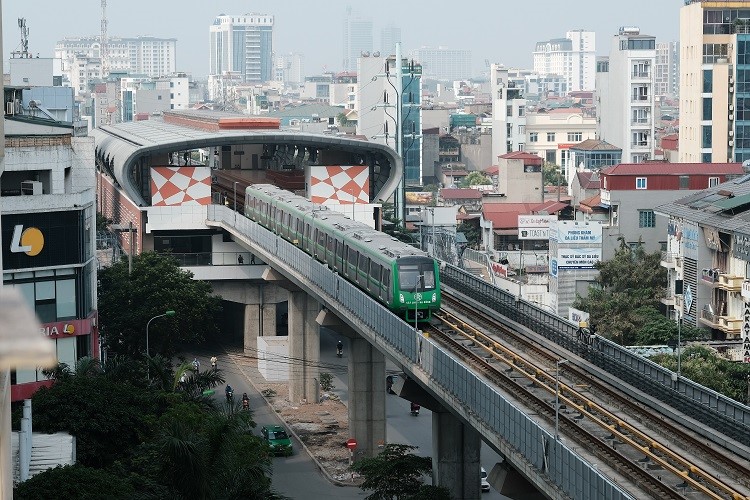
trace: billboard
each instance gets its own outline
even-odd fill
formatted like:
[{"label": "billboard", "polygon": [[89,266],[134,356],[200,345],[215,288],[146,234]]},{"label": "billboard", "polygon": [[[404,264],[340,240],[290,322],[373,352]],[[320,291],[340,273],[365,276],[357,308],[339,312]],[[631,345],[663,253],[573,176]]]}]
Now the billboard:
[{"label": "billboard", "polygon": [[319,204],[366,204],[370,203],[369,195],[370,187],[369,167],[365,165],[361,166],[309,166],[309,173],[310,177],[309,184],[309,199],[313,202]]},{"label": "billboard", "polygon": [[556,275],[558,269],[593,269],[596,263],[601,260],[602,254],[601,248],[559,248],[556,259],[556,269],[554,275]]},{"label": "billboard", "polygon": [[519,240],[549,240],[549,230],[550,224],[557,221],[557,215],[518,215],[518,236]]},{"label": "billboard", "polygon": [[3,268],[8,270],[84,263],[85,258],[84,241],[91,235],[84,234],[83,227],[84,211],[65,211],[63,212],[51,212],[2,215]]},{"label": "billboard", "polygon": [[602,226],[601,222],[595,221],[584,222],[574,221],[558,221],[550,225],[550,239],[555,240],[561,244],[602,244]]},{"label": "billboard", "polygon": [[211,171],[209,167],[182,166],[178,167],[165,166],[151,167],[151,206],[209,205],[211,201]]}]

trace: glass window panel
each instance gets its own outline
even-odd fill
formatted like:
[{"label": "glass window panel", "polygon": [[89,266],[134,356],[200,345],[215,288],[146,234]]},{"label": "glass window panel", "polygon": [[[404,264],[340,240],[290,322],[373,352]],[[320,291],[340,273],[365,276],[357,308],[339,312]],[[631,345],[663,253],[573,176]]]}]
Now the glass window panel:
[{"label": "glass window panel", "polygon": [[703,98],[703,115],[702,119],[705,120],[711,120],[712,118],[712,98]]},{"label": "glass window panel", "polygon": [[60,276],[65,275],[74,275],[75,273],[75,269],[73,268],[67,268],[63,269],[57,269],[56,271],[56,275]]},{"label": "glass window panel", "polygon": [[57,319],[63,319],[74,318],[76,315],[76,304],[75,283],[75,279],[57,281],[57,302]]},{"label": "glass window panel", "polygon": [[40,322],[45,323],[53,322],[57,321],[55,301],[51,300],[42,302],[37,302],[36,305],[35,310]]},{"label": "glass window panel", "polygon": [[65,363],[71,367],[75,367],[76,359],[76,337],[68,337],[66,338],[60,338],[56,340],[57,346],[57,352],[58,362]]},{"label": "glass window panel", "polygon": [[35,272],[35,276],[38,277],[49,277],[54,276],[54,270],[40,270]]},{"label": "glass window panel", "polygon": [[55,299],[55,281],[45,281],[43,282],[38,282],[34,283],[35,287],[36,302],[37,301]]},{"label": "glass window panel", "polygon": [[35,298],[34,283],[24,283],[22,284],[17,284],[13,286],[20,291],[27,303],[30,309],[35,309]]},{"label": "glass window panel", "polygon": [[712,70],[704,70],[703,73],[703,87],[702,92],[705,93],[711,93],[712,91]]},{"label": "glass window panel", "polygon": [[37,381],[37,375],[36,370],[32,369],[20,369],[16,371],[16,383],[19,384],[28,383]]}]

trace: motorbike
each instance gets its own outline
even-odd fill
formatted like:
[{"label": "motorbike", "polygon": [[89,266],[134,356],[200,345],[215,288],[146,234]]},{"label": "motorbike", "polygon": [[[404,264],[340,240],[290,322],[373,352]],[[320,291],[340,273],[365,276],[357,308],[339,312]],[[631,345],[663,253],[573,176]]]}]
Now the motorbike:
[{"label": "motorbike", "polygon": [[337,352],[336,350],[337,357],[341,358],[343,354],[343,346],[341,345],[337,345]]},{"label": "motorbike", "polygon": [[231,403],[233,400],[233,391],[227,391],[226,393],[226,397],[227,403]]},{"label": "motorbike", "polygon": [[243,399],[242,402],[242,409],[245,410],[249,410],[249,400],[247,399]]},{"label": "motorbike", "polygon": [[418,416],[419,414],[420,409],[420,405],[415,403],[411,403],[410,407],[411,415],[414,416]]}]

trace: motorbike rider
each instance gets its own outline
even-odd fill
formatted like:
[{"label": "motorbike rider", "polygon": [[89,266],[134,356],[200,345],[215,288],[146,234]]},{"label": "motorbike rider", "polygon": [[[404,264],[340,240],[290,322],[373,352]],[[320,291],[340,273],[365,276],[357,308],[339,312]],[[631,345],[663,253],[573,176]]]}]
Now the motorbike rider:
[{"label": "motorbike rider", "polygon": [[341,340],[339,340],[337,344],[337,356],[341,357],[343,352],[343,344]]},{"label": "motorbike rider", "polygon": [[242,398],[242,407],[245,408],[249,408],[249,398],[247,394],[248,393],[243,393]]},{"label": "motorbike rider", "polygon": [[233,390],[231,386],[231,385],[228,384],[226,387],[225,392],[227,401],[230,402],[233,396]]},{"label": "motorbike rider", "polygon": [[411,413],[414,415],[419,415],[420,405],[414,402],[411,402],[410,407]]}]

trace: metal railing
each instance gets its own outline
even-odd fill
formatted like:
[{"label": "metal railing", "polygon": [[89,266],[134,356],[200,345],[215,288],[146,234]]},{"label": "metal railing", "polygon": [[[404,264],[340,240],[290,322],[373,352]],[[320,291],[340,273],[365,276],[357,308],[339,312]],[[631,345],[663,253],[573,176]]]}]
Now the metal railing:
[{"label": "metal railing", "polygon": [[249,252],[196,252],[194,253],[171,253],[170,255],[176,258],[179,262],[181,266],[210,266],[249,265],[262,264],[262,262]]}]

